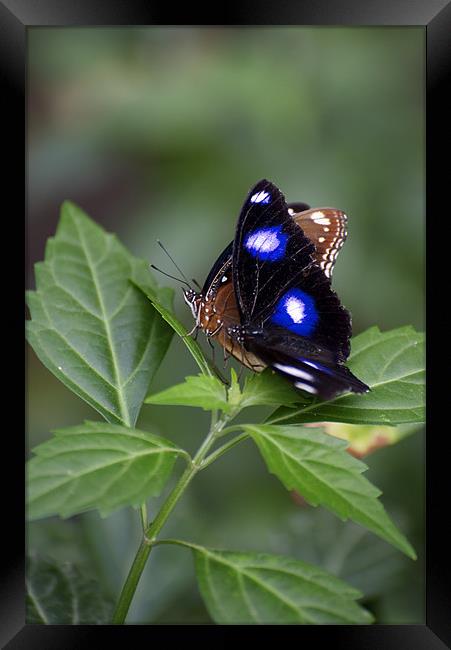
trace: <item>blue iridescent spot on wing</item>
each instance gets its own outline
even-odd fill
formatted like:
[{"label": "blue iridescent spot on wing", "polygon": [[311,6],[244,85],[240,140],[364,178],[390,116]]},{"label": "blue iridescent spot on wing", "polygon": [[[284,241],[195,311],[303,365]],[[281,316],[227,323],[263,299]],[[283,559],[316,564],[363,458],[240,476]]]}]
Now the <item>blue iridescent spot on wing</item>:
[{"label": "blue iridescent spot on wing", "polygon": [[252,203],[256,203],[269,204],[271,200],[271,196],[269,192],[265,191],[261,191],[256,193],[251,196],[250,201]]},{"label": "blue iridescent spot on wing", "polygon": [[245,248],[256,258],[263,261],[276,261],[282,258],[285,253],[288,239],[288,235],[282,232],[282,226],[261,228],[250,233],[246,238],[244,242]]},{"label": "blue iridescent spot on wing", "polygon": [[307,336],[312,333],[317,323],[319,318],[313,298],[298,288],[293,288],[286,292],[277,303],[273,314],[271,318],[272,322],[302,336]]}]

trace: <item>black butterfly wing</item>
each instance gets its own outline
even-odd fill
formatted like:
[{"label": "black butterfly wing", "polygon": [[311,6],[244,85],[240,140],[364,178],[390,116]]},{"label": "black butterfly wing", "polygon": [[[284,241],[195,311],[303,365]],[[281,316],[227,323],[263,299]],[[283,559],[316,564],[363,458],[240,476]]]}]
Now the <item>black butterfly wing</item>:
[{"label": "black butterfly wing", "polygon": [[262,180],[250,191],[240,214],[233,249],[233,280],[242,326],[231,335],[239,337],[241,344],[278,372],[288,377],[297,387],[327,399],[343,391],[363,392],[369,389],[342,365],[350,352],[351,321],[350,314],[342,305],[330,285],[330,279],[317,261],[318,252],[312,242],[294,220],[280,190],[268,181]]},{"label": "black butterfly wing", "polygon": [[[330,278],[339,252],[345,241],[347,234],[346,224],[347,220],[345,213],[334,208],[318,208],[312,209],[308,204],[301,202],[287,204],[289,214],[315,247],[314,260]],[[204,283],[202,292],[205,296],[211,288],[220,272],[228,269],[232,264],[233,240],[222,252],[212,267]]]},{"label": "black butterfly wing", "polygon": [[343,392],[350,392],[363,393],[369,390],[368,386],[355,377],[347,367],[337,362],[333,353],[306,338],[292,335],[282,328],[270,326],[256,333],[249,329],[245,335],[244,343],[246,348],[268,366],[284,376],[298,388],[314,395],[318,395],[323,399],[328,400]]},{"label": "black butterfly wing", "polygon": [[349,313],[342,305],[330,286],[330,280],[315,261],[315,247],[290,215],[284,196],[276,186],[267,180],[261,180],[249,193],[239,217],[233,249],[233,278],[236,297],[241,316],[241,324],[250,331],[261,330],[276,326],[285,329],[287,333],[306,338],[322,348],[329,350],[338,362],[345,360],[349,354],[349,340],[351,333],[351,321]]},{"label": "black butterfly wing", "polygon": [[255,316],[262,318],[272,307],[271,300],[274,294],[274,288],[278,290],[295,274],[312,263],[312,256],[314,252],[314,246],[299,230],[296,237],[297,227],[290,215],[284,197],[278,188],[266,180],[262,180],[251,189],[241,211],[237,226],[233,249],[233,269],[235,293],[244,322],[252,322]]},{"label": "black butterfly wing", "polygon": [[303,202],[298,202],[296,203],[289,203],[288,206],[289,211],[291,215],[295,215],[295,214],[304,212],[311,209],[311,206]]},{"label": "black butterfly wing", "polygon": [[214,285],[218,283],[220,273],[224,273],[232,264],[232,260],[233,242],[231,242],[221,253],[212,267],[205,281],[201,292],[203,296],[207,296],[210,291],[214,288]]}]

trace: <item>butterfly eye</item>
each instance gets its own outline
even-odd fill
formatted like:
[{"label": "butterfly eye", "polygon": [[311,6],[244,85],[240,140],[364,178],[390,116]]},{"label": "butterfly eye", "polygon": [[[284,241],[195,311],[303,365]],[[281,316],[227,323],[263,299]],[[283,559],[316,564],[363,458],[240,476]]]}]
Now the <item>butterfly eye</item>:
[{"label": "butterfly eye", "polygon": [[185,301],[189,304],[190,303],[194,302],[195,299],[197,295],[195,291],[192,289],[187,289],[189,290],[184,289],[183,292]]}]

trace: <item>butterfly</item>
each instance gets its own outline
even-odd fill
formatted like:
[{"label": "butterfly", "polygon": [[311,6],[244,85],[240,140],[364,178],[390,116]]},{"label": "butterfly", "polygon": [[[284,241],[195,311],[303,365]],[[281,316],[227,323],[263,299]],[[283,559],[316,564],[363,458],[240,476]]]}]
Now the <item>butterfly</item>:
[{"label": "butterfly", "polygon": [[281,190],[264,178],[250,190],[239,215],[234,240],[223,251],[213,266],[200,292],[184,288],[184,299],[190,307],[198,329],[202,329],[208,338],[217,340],[226,352],[234,356],[244,365],[258,372],[268,366],[291,381],[295,387],[326,400],[344,392],[364,393],[370,389],[344,365],[350,351],[351,317],[331,287],[331,279],[335,262],[347,235],[347,218],[344,212],[331,208],[312,208],[304,203],[287,204]]}]

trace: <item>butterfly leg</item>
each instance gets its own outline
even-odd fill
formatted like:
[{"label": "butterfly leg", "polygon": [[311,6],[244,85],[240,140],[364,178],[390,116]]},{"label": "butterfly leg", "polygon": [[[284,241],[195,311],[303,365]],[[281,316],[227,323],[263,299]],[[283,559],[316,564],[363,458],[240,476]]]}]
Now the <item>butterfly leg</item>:
[{"label": "butterfly leg", "polygon": [[227,351],[224,347],[223,349],[223,369],[225,369],[227,365],[227,363],[231,356],[231,353],[227,352]]},{"label": "butterfly leg", "polygon": [[198,340],[197,339],[199,328],[200,327],[196,324],[195,324],[191,331],[181,337],[182,338],[186,338],[190,336],[194,333],[195,333],[194,340]]},{"label": "butterfly leg", "polygon": [[222,375],[217,367],[215,363],[215,348],[212,342],[211,341],[210,337],[206,337],[209,345],[212,349],[212,367],[220,381],[227,386],[230,386],[230,382],[222,376]]},{"label": "butterfly leg", "polygon": [[248,356],[246,349],[242,346],[243,353],[243,357],[246,362],[247,366],[254,372],[261,372],[264,368],[265,366],[259,363],[253,363],[251,359]]},{"label": "butterfly leg", "polygon": [[214,367],[215,365],[215,348],[212,342],[211,341],[210,337],[207,336],[207,341],[212,351],[212,363]]}]

